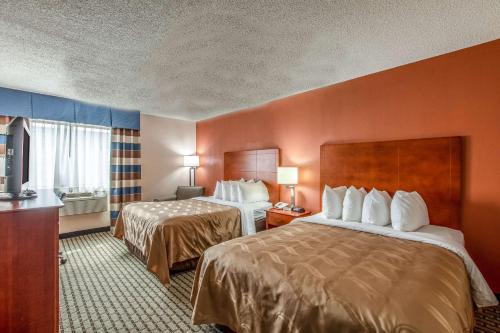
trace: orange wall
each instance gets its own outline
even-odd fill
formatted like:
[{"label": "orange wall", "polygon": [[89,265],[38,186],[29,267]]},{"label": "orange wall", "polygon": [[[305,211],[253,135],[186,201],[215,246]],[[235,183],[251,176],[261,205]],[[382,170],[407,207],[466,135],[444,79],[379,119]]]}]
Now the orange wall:
[{"label": "orange wall", "polygon": [[[215,182],[223,177],[223,152],[236,150],[275,147],[281,148],[282,165],[292,165],[301,167],[297,198],[299,205],[318,211],[320,202],[319,175],[319,159],[320,145],[326,142],[355,142],[459,135],[465,137],[465,175],[463,211],[463,229],[468,250],[494,290],[500,293],[500,39],[488,43],[315,90],[275,101],[255,108],[203,121],[197,123],[197,151],[201,156],[202,167],[198,168],[197,181],[212,193]],[[282,188],[282,200],[288,200],[288,193]]]}]

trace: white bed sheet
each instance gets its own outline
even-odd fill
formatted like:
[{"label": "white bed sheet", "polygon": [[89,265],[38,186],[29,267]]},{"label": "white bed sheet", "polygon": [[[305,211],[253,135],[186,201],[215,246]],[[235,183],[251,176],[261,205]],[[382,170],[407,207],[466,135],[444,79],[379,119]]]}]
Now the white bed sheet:
[{"label": "white bed sheet", "polygon": [[241,220],[242,236],[256,234],[256,229],[255,225],[256,215],[259,219],[261,212],[272,207],[272,203],[266,201],[250,203],[241,203],[217,199],[212,196],[207,197],[196,197],[192,199],[205,201],[235,207],[240,210]]},{"label": "white bed sheet", "polygon": [[266,210],[272,207],[272,206],[268,207],[264,208],[266,209],[260,209],[254,210],[254,221],[257,221],[266,218]]},{"label": "white bed sheet", "polygon": [[415,241],[431,244],[444,248],[455,253],[463,260],[471,282],[472,297],[478,307],[494,306],[498,305],[498,301],[481,273],[464,247],[464,240],[462,232],[449,228],[431,225],[427,225],[414,232],[406,232],[396,230],[389,226],[380,226],[356,222],[345,222],[341,220],[324,218],[322,214],[320,213],[308,217],[295,219],[292,223],[299,221],[328,225],[359,231],[377,234],[390,237]]}]

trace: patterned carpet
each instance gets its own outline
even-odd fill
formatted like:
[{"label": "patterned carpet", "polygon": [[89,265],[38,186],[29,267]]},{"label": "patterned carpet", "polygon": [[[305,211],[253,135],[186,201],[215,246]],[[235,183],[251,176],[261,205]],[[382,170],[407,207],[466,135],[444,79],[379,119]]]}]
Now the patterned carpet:
[{"label": "patterned carpet", "polygon": [[191,307],[189,300],[194,272],[190,271],[173,275],[171,286],[166,289],[153,275],[146,271],[144,265],[129,253],[125,245],[105,232],[84,236],[60,240],[60,247],[68,260],[60,269],[60,332],[220,332],[215,327],[190,325]]},{"label": "patterned carpet", "polygon": [[[61,310],[60,323],[61,332],[220,332],[217,328],[210,326],[196,326],[190,324],[191,308],[189,300],[194,271],[174,274],[171,278],[172,282],[170,287],[166,288],[151,274],[146,271],[144,265],[129,253],[124,244],[113,238],[107,232],[60,240],[61,250],[65,252],[68,262],[61,266],[60,273],[61,288],[60,299]],[[500,306],[476,312],[476,332],[500,332]]]}]

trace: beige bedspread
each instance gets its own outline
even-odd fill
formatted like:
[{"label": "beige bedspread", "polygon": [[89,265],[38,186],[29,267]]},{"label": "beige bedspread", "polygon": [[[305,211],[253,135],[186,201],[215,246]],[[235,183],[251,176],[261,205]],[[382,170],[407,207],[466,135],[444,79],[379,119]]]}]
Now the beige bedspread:
[{"label": "beige bedspread", "polygon": [[191,298],[193,309],[192,319],[194,324],[215,323],[227,326],[237,332],[471,332],[474,322],[468,277],[462,260],[452,252],[437,246],[318,224],[299,222],[251,236],[232,240],[210,248],[201,257],[197,267]]},{"label": "beige bedspread", "polygon": [[121,210],[114,232],[114,236],[121,239],[123,238],[140,252],[146,263],[148,270],[153,273],[165,284],[169,284],[169,270],[174,264],[197,258],[210,246],[241,236],[240,212],[238,208],[192,199],[187,200],[156,202],[141,202],[128,204]]}]

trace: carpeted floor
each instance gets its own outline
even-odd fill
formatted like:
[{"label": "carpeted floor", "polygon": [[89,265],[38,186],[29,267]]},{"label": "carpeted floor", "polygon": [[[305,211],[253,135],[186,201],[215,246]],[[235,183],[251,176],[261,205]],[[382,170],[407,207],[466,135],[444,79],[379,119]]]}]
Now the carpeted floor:
[{"label": "carpeted floor", "polygon": [[194,272],[192,271],[174,274],[170,288],[165,288],[151,273],[147,272],[144,265],[129,253],[125,245],[107,233],[99,233],[90,235],[60,240],[60,247],[68,260],[60,269],[60,332],[219,332],[215,327],[190,325],[190,321],[192,309],[189,300]]},{"label": "carpeted floor", "polygon": [[[171,286],[166,288],[151,274],[147,272],[143,264],[130,254],[124,244],[113,238],[107,232],[60,240],[61,250],[65,252],[68,262],[60,268],[61,291],[60,298],[60,324],[61,332],[220,332],[215,327],[190,325],[191,307],[189,300],[194,271],[173,274]],[[500,332],[500,307],[486,309],[476,313],[476,332]]]}]

